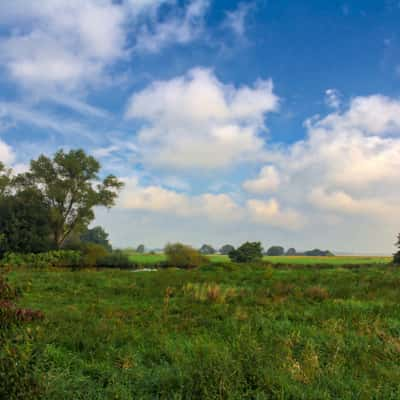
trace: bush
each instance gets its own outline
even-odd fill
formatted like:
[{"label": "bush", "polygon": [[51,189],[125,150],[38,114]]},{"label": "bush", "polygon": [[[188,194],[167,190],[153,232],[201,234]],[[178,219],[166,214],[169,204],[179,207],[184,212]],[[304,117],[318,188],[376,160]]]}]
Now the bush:
[{"label": "bush", "polygon": [[263,250],[260,242],[247,242],[242,244],[239,248],[230,252],[229,255],[230,259],[235,262],[241,263],[257,261],[262,259]]},{"label": "bush", "polygon": [[165,248],[165,254],[167,258],[167,265],[179,268],[187,268],[185,269],[195,268],[200,266],[208,261],[207,258],[203,257],[198,251],[191,247],[180,243],[174,244],[168,244]]},{"label": "bush", "polygon": [[0,266],[29,267],[37,268],[56,267],[76,267],[80,265],[81,261],[81,253],[77,251],[67,250],[58,250],[35,254],[7,253],[0,262]]},{"label": "bush", "polygon": [[30,328],[24,329],[23,325],[34,321],[43,319],[43,314],[38,311],[17,308],[13,302],[18,296],[19,292],[9,286],[4,277],[0,275],[0,383],[0,399],[7,399],[11,400],[22,399],[37,399],[41,398],[41,387],[36,368],[37,360],[40,353],[39,348],[35,346],[34,335],[35,330]]},{"label": "bush", "polygon": [[136,263],[130,261],[129,257],[124,251],[120,250],[115,250],[103,257],[104,258],[99,259],[97,264],[99,267],[112,268],[128,269],[132,269],[137,267]]},{"label": "bush", "polygon": [[92,243],[87,243],[81,246],[82,252],[82,258],[81,265],[87,267],[93,267],[98,265],[100,260],[106,258],[109,253],[103,245]]}]

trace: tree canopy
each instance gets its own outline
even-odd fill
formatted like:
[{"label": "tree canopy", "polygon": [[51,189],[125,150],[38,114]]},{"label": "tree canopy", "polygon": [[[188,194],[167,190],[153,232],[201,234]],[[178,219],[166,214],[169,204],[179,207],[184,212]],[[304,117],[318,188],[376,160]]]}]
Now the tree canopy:
[{"label": "tree canopy", "polygon": [[81,242],[86,243],[96,244],[102,246],[105,250],[110,251],[112,250],[112,247],[109,241],[108,236],[109,236],[107,232],[100,226],[97,226],[91,229],[87,229],[81,234],[80,238]]},{"label": "tree canopy", "polygon": [[52,159],[42,154],[37,160],[31,160],[29,172],[18,176],[16,180],[17,185],[31,188],[40,192],[50,210],[50,224],[55,247],[60,249],[71,233],[84,228],[94,219],[93,207],[100,206],[111,207],[115,202],[118,192],[124,186],[114,175],[108,175],[101,181],[99,177],[100,164],[94,157],[87,155],[82,149],[70,151],[66,153],[62,150],[58,151]]},{"label": "tree canopy", "polygon": [[210,245],[206,244],[203,244],[201,248],[199,250],[200,253],[204,255],[210,255],[215,254],[216,250]]},{"label": "tree canopy", "polygon": [[262,259],[263,248],[260,242],[247,242],[242,244],[239,248],[230,252],[229,256],[232,261],[242,263],[247,262],[251,262],[256,261]]},{"label": "tree canopy", "polygon": [[235,250],[234,246],[230,245],[231,244],[227,244],[223,246],[219,249],[220,254],[227,255],[234,250]]},{"label": "tree canopy", "polygon": [[267,254],[269,256],[280,256],[284,255],[284,248],[281,246],[271,246],[267,251],[266,255]]}]

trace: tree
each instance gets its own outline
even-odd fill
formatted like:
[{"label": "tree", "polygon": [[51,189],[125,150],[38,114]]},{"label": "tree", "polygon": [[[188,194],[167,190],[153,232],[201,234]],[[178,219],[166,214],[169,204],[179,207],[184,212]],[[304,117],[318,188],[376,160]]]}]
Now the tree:
[{"label": "tree", "polygon": [[2,162],[0,162],[0,197],[2,197],[7,193],[10,186],[11,180],[11,169],[6,168]]},{"label": "tree", "polygon": [[215,254],[216,251],[215,250],[211,245],[203,244],[199,251],[199,252],[204,255],[210,255]]},{"label": "tree", "polygon": [[44,252],[49,250],[53,247],[53,243],[51,239],[52,232],[50,222],[50,208],[39,191],[32,189],[27,189],[12,195],[0,196],[0,232],[2,239],[0,242],[0,258],[7,252],[34,253]]},{"label": "tree", "polygon": [[50,210],[50,222],[54,244],[56,248],[61,248],[66,240],[74,231],[84,229],[94,218],[94,207],[101,206],[110,207],[114,205],[118,192],[124,186],[115,176],[109,175],[101,181],[98,175],[101,166],[95,158],[86,154],[83,150],[70,150],[67,154],[62,150],[58,151],[52,159],[42,155],[36,160],[31,160],[30,171],[17,177],[16,183],[20,186],[33,188],[40,191]]},{"label": "tree", "polygon": [[270,256],[280,256],[284,255],[284,248],[280,246],[271,246],[267,251],[267,255]]},{"label": "tree", "polygon": [[287,256],[295,256],[297,253],[296,249],[294,248],[289,248],[286,253]]},{"label": "tree", "polygon": [[228,244],[227,244],[223,246],[222,246],[220,250],[219,249],[220,254],[224,255],[228,255],[231,252],[235,250],[235,249],[232,245]]},{"label": "tree", "polygon": [[396,243],[396,247],[397,246],[399,250],[394,254],[394,264],[399,265],[400,265],[400,235],[399,233],[398,238]]},{"label": "tree", "polygon": [[331,251],[327,250],[313,249],[314,250],[305,251],[304,254],[306,256],[324,256],[322,257],[329,256],[334,256],[334,255]]},{"label": "tree", "polygon": [[240,263],[257,261],[262,259],[263,249],[260,242],[247,242],[242,244],[239,248],[230,252],[229,256],[232,261]]},{"label": "tree", "polygon": [[96,244],[102,246],[105,250],[110,251],[112,251],[112,247],[110,243],[109,244],[108,234],[101,226],[97,226],[91,229],[87,229],[81,234],[80,239],[82,243],[87,243]]},{"label": "tree", "polygon": [[167,258],[168,265],[180,268],[187,268],[187,269],[199,267],[208,260],[195,249],[189,246],[179,243],[173,244],[167,244],[164,251]]},{"label": "tree", "polygon": [[145,246],[142,244],[141,244],[137,247],[136,252],[141,254],[145,253]]}]

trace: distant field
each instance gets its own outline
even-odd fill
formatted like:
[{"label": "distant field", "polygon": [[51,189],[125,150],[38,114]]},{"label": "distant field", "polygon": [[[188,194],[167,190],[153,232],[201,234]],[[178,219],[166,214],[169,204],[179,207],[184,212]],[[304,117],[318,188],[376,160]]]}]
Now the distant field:
[{"label": "distant field", "polygon": [[[265,256],[264,259],[273,263],[291,264],[300,265],[307,265],[326,264],[338,266],[352,264],[374,264],[372,263],[383,264],[391,261],[391,257],[373,256],[346,256],[324,257],[293,256],[277,256],[275,257]],[[143,265],[161,262],[165,260],[165,254],[130,254],[130,260]],[[208,256],[212,262],[225,262],[229,261],[229,257],[224,255],[211,255],[213,256]]]}]

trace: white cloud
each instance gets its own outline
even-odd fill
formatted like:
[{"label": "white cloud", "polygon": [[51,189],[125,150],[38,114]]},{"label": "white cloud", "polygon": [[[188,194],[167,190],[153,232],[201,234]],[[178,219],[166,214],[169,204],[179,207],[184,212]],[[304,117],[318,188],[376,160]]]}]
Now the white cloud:
[{"label": "white cloud", "polygon": [[[39,5],[34,2],[23,0],[14,0],[10,2],[0,2],[0,23],[3,33],[0,39],[1,64],[11,78],[21,86],[39,95],[77,92],[81,93],[90,86],[107,84],[112,76],[110,69],[116,62],[129,56],[128,48],[134,40],[136,49],[157,51],[173,42],[187,43],[196,38],[202,30],[204,15],[208,5],[208,0],[191,0],[183,10],[173,0],[124,0],[117,2],[110,0],[41,0]],[[159,11],[162,5],[168,5],[169,12],[166,17],[160,18]]]},{"label": "white cloud", "polygon": [[204,18],[209,5],[209,0],[191,0],[184,9],[175,8],[173,14],[166,19],[155,24],[146,24],[141,27],[137,37],[136,49],[141,51],[156,52],[170,43],[174,43],[185,44],[199,37],[204,29]]},{"label": "white cloud", "polygon": [[[124,55],[125,37],[123,26],[124,20],[123,8],[108,0],[101,1],[89,0],[82,2],[78,0],[42,0],[39,6],[33,3],[22,0],[15,0],[11,3],[0,3],[0,24],[9,28],[11,33],[0,41],[0,48],[2,55],[2,62],[12,78],[22,85],[32,89],[61,90],[71,90],[79,88],[85,82],[95,82],[103,79],[105,68],[111,63]],[[10,29],[15,27],[24,29]]]},{"label": "white cloud", "polygon": [[316,188],[311,193],[309,199],[312,204],[322,209],[326,210],[333,211],[339,214],[362,215],[369,217],[371,216],[380,218],[385,217],[392,218],[400,214],[397,207],[393,204],[391,204],[383,199],[367,198],[356,199],[343,191],[328,192],[323,188]]},{"label": "white cloud", "polygon": [[246,29],[246,20],[249,14],[255,7],[255,3],[251,2],[252,3],[247,3],[242,2],[238,6],[236,10],[226,12],[226,17],[222,25],[232,30],[237,36],[241,37],[245,37]]},{"label": "white cloud", "polygon": [[273,81],[257,81],[253,87],[244,86],[239,88],[221,83],[210,70],[198,68],[192,70],[186,75],[167,81],[155,82],[144,90],[133,95],[128,105],[126,113],[127,118],[143,119],[146,123],[138,133],[138,145],[145,163],[169,168],[215,168],[226,167],[240,161],[254,159],[261,155],[265,141],[258,134],[265,129],[264,120],[266,113],[277,110],[278,99],[273,92]]},{"label": "white cloud", "polygon": [[297,212],[291,209],[282,210],[279,202],[273,198],[267,201],[253,199],[247,200],[247,209],[253,222],[258,223],[265,224],[286,229],[299,229],[303,224],[303,217]]},{"label": "white cloud", "polygon": [[15,158],[15,154],[12,148],[8,144],[1,140],[0,141],[0,162],[4,163],[5,165],[9,165],[13,162]]},{"label": "white cloud", "polygon": [[335,109],[339,109],[339,108],[341,104],[341,95],[339,91],[335,89],[327,89],[325,92],[325,102],[328,106],[329,107]]},{"label": "white cloud", "polygon": [[264,166],[261,170],[258,178],[252,180],[248,180],[244,182],[243,187],[245,190],[251,193],[260,194],[265,193],[269,191],[276,191],[278,188],[281,182],[279,174],[275,167],[270,165],[271,166]]},{"label": "white cloud", "polygon": [[241,211],[238,205],[226,194],[213,194],[207,193],[195,196],[190,195],[178,192],[158,186],[140,186],[137,178],[125,179],[126,187],[121,195],[119,205],[123,208],[149,211],[159,213],[168,213],[183,217],[203,216],[213,220],[236,220],[241,215]]}]

